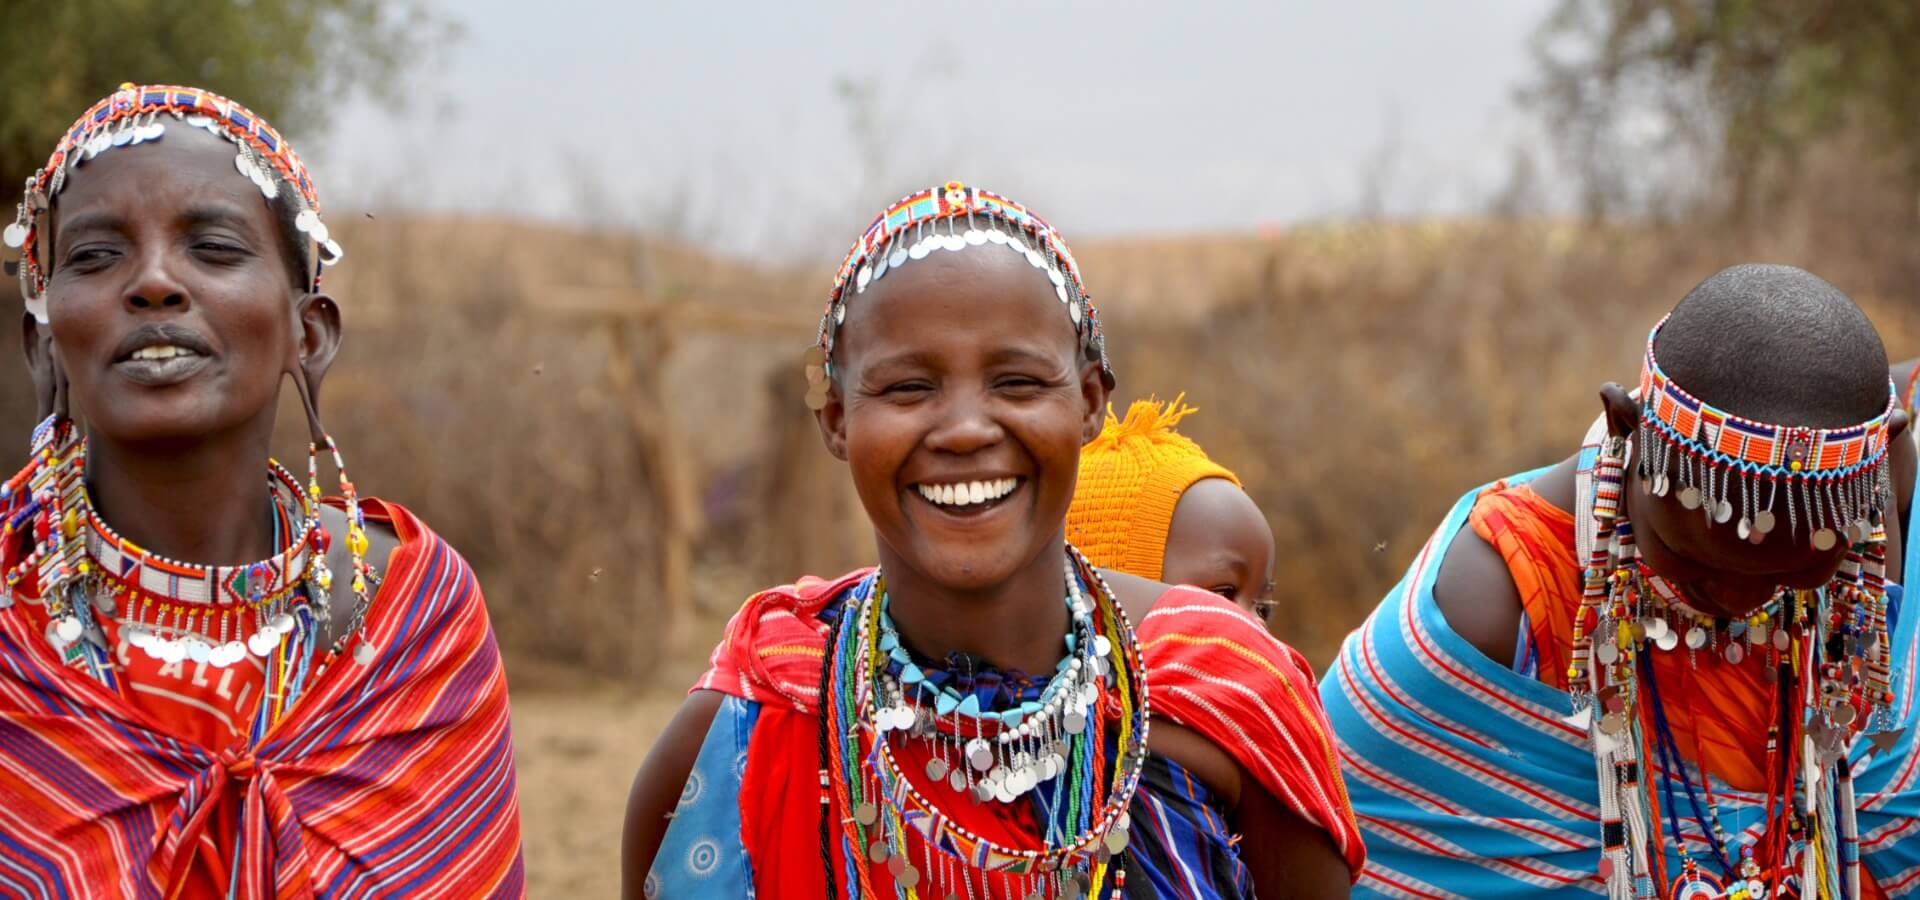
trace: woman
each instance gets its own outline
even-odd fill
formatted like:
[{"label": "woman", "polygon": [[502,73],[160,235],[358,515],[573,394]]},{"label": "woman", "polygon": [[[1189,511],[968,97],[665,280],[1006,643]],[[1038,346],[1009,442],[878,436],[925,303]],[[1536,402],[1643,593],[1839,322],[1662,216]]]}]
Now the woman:
[{"label": "woman", "polygon": [[707,673],[641,767],[630,799],[624,857],[627,894],[651,896],[822,896],[1045,897],[1065,896],[1344,897],[1364,859],[1302,662],[1224,599],[1088,567],[1063,537],[1082,445],[1098,434],[1111,381],[1099,329],[1072,256],[1056,231],[1011,200],[955,182],[904,198],[871,225],[840,268],[808,370],[812,405],[828,450],[847,463],[875,536],[880,567],[760,593],[736,616]]},{"label": "woman", "polygon": [[[523,882],[504,676],[474,574],[454,551],[403,508],[358,495],[342,469],[339,498],[321,502],[317,457],[342,458],[319,425],[315,395],[341,341],[339,307],[319,290],[320,266],[340,259],[301,161],[274,130],[243,106],[198,88],[126,85],[82,115],[33,179],[5,242],[21,249],[28,360],[53,414],[35,430],[32,460],[0,492],[0,847],[0,894],[31,897],[520,896]],[[281,381],[290,376],[305,407],[314,439],[305,485],[268,457]]]}]

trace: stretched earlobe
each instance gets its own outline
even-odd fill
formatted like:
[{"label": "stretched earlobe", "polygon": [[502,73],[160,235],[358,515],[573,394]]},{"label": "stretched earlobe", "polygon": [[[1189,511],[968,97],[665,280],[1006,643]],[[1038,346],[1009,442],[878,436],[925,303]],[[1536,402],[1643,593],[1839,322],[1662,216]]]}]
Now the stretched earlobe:
[{"label": "stretched earlobe", "polygon": [[1616,383],[1608,382],[1601,387],[1599,394],[1608,423],[1609,434],[1618,438],[1631,438],[1637,428],[1640,415],[1640,407],[1623,387]]}]

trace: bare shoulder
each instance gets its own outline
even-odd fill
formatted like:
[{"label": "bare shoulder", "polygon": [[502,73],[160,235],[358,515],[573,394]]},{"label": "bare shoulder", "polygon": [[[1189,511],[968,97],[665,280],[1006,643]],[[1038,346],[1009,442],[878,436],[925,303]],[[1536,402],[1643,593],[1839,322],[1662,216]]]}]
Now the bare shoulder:
[{"label": "bare shoulder", "polygon": [[1172,588],[1168,585],[1116,570],[1103,569],[1100,574],[1132,624],[1138,626],[1162,596]]},{"label": "bare shoulder", "polygon": [[1455,535],[1445,553],[1434,587],[1435,603],[1452,630],[1491,660],[1505,666],[1512,666],[1516,637],[1523,613],[1517,585],[1498,551],[1470,528],[1462,528]]},{"label": "bare shoulder", "polygon": [[688,777],[725,696],[718,692],[701,690],[691,693],[660,734],[637,772],[629,796],[622,841],[622,867],[623,897],[641,897],[641,888],[666,831]]}]

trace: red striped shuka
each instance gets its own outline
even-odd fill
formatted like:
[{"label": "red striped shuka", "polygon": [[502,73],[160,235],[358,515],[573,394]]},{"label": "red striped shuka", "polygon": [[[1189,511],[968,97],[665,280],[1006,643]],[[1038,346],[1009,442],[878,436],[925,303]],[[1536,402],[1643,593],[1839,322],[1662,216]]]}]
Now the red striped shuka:
[{"label": "red striped shuka", "polygon": [[[366,518],[390,524],[399,537],[362,629],[377,653],[366,666],[346,654],[315,674],[292,709],[253,747],[244,735],[217,749],[196,740],[182,717],[122,693],[68,667],[43,636],[31,578],[11,589],[20,603],[0,612],[0,897],[93,898],[524,897],[524,876],[505,675],[476,577],[452,547],[399,505],[365,499]],[[11,563],[21,547],[0,548],[0,562]]]}]

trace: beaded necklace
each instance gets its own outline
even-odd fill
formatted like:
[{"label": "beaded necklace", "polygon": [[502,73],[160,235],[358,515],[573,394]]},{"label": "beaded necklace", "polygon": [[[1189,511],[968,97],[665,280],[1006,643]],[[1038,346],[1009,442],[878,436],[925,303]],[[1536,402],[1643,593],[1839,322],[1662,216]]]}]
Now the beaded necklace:
[{"label": "beaded necklace", "polygon": [[[24,531],[33,537],[32,548],[6,574],[0,609],[13,605],[15,587],[32,571],[49,616],[47,638],[56,651],[110,689],[119,690],[118,676],[98,617],[118,617],[126,642],[165,664],[192,662],[221,669],[257,657],[267,672],[267,692],[250,731],[255,743],[291,709],[309,683],[356,637],[355,662],[370,665],[374,651],[360,631],[379,577],[366,558],[365,516],[332,440],[324,442],[342,476],[355,605],[346,621],[336,623],[329,604],[333,575],[325,560],[330,538],[319,517],[318,446],[309,447],[309,482],[304,490],[278,462],[267,461],[276,552],[266,560],[234,566],[207,566],[171,559],[145,550],[114,531],[93,508],[83,480],[86,445],[72,421],[52,416],[34,430],[32,463],[0,487],[0,509],[12,510],[0,524],[0,543]],[[333,628],[333,643],[323,648],[319,640],[325,626]]]},{"label": "beaded necklace", "polygon": [[[1093,897],[1109,887],[1119,897],[1125,872],[1112,861],[1128,846],[1129,808],[1147,753],[1149,712],[1142,659],[1130,625],[1100,575],[1071,550],[1065,568],[1069,628],[1066,656],[1032,699],[1017,691],[1003,709],[982,708],[980,690],[960,695],[940,673],[928,673],[901,647],[888,615],[884,578],[878,571],[856,587],[831,637],[823,667],[822,785],[822,849],[831,895],[839,875],[850,897],[879,897],[868,863],[885,868],[899,896]],[[1044,830],[1030,846],[1003,846],[962,826],[942,810],[942,803],[1013,803],[1031,801]],[[931,745],[925,775],[947,797],[929,798],[905,777],[894,744],[911,740]]]},{"label": "beaded necklace", "polygon": [[[1571,721],[1589,729],[1601,788],[1603,848],[1600,870],[1612,897],[1774,897],[1792,889],[1802,896],[1840,896],[1840,885],[1858,883],[1857,828],[1845,752],[1849,739],[1869,721],[1884,721],[1891,695],[1886,682],[1887,613],[1884,586],[1885,535],[1877,510],[1867,510],[1868,522],[1846,530],[1852,541],[1834,579],[1821,591],[1782,591],[1762,609],[1741,620],[1713,619],[1685,606],[1676,591],[1642,562],[1620,499],[1630,449],[1624,439],[1607,437],[1581,497],[1592,513],[1585,597],[1575,622],[1573,655],[1568,674],[1577,712]],[[1684,781],[1695,818],[1710,838],[1725,882],[1700,869],[1680,836],[1672,778],[1687,778],[1652,676],[1651,652],[1678,652],[1683,646],[1696,667],[1702,650],[1738,665],[1750,653],[1763,653],[1781,706],[1769,733],[1765,830],[1734,864],[1710,798],[1704,808]],[[1670,882],[1667,878],[1659,803],[1662,792],[1683,865]],[[1648,761],[1658,764],[1659,775],[1644,772]]]}]

